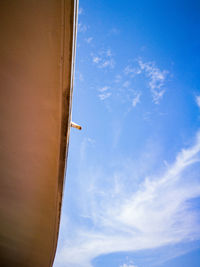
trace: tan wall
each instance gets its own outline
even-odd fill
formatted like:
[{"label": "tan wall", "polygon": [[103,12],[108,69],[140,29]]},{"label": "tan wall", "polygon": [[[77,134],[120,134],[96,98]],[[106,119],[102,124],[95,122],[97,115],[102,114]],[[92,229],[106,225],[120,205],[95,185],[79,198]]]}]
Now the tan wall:
[{"label": "tan wall", "polygon": [[74,6],[74,0],[0,0],[0,7],[0,266],[51,266],[54,256],[56,246],[64,175],[66,146],[69,122],[71,65],[72,61]]}]

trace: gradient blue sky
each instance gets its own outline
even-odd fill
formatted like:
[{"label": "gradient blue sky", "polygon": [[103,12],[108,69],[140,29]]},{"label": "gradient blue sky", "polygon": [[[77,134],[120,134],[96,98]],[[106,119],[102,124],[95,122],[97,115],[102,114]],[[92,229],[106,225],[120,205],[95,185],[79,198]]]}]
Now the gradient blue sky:
[{"label": "gradient blue sky", "polygon": [[192,0],[154,1],[136,0],[130,1],[80,0],[75,81],[72,116],[74,121],[82,125],[83,131],[71,130],[59,241],[54,267],[200,267],[200,87],[200,2]]}]

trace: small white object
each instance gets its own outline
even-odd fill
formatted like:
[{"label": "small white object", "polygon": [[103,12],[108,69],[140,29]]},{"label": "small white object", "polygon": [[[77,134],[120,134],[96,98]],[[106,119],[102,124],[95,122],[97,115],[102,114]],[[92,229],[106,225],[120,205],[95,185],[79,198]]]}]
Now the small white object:
[{"label": "small white object", "polygon": [[75,128],[79,130],[83,129],[82,128],[81,126],[73,122],[71,122],[71,127]]}]

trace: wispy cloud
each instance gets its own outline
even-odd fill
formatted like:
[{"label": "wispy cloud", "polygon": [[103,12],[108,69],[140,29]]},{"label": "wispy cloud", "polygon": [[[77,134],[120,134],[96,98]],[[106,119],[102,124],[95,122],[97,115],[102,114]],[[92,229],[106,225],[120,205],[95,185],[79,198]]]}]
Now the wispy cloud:
[{"label": "wispy cloud", "polygon": [[111,88],[109,86],[105,86],[99,89],[100,92],[104,92],[108,90],[109,89]]},{"label": "wispy cloud", "polygon": [[85,33],[87,31],[87,27],[84,23],[83,25],[80,21],[80,23],[78,23],[78,31],[81,33]]},{"label": "wispy cloud", "polygon": [[166,88],[164,88],[167,77],[169,73],[167,70],[160,70],[153,61],[148,62],[144,62],[140,59],[136,61],[138,66],[127,65],[124,69],[124,74],[132,78],[133,78],[139,75],[144,74],[148,80],[148,86],[150,89],[152,95],[153,101],[155,104],[159,104],[159,103],[166,91]]},{"label": "wispy cloud", "polygon": [[132,106],[135,107],[136,107],[137,104],[141,102],[140,101],[141,93],[135,93],[135,95],[132,101]]},{"label": "wispy cloud", "polygon": [[97,64],[102,60],[100,57],[96,56],[93,57],[93,62]]},{"label": "wispy cloud", "polygon": [[111,93],[109,92],[104,92],[106,93],[102,93],[98,95],[98,96],[100,100],[104,100],[110,97],[111,95]]},{"label": "wispy cloud", "polygon": [[100,68],[114,68],[115,64],[115,62],[112,54],[110,49],[102,51],[101,51],[98,53],[94,55],[93,53],[91,54],[93,63],[94,63]]},{"label": "wispy cloud", "polygon": [[81,7],[79,7],[78,14],[80,15],[84,13],[84,9]]},{"label": "wispy cloud", "polygon": [[125,81],[122,85],[123,87],[128,88],[130,85],[130,81]]},{"label": "wispy cloud", "polygon": [[122,76],[118,74],[118,75],[115,76],[114,81],[115,83],[119,83],[122,79]]},{"label": "wispy cloud", "polygon": [[168,72],[167,70],[161,70],[157,67],[156,66],[154,62],[146,62],[146,63],[141,60],[138,60],[138,63],[140,67],[141,71],[144,71],[149,80],[148,85],[152,93],[153,101],[156,104],[158,104],[162,98],[166,90],[164,88],[165,83]]},{"label": "wispy cloud", "polygon": [[106,60],[103,62],[102,63],[100,66],[100,68],[104,68],[109,67],[110,68],[114,68],[115,64],[114,60],[113,59],[109,59],[107,60]]},{"label": "wispy cloud", "polygon": [[129,76],[133,77],[138,74],[142,74],[140,73],[142,72],[140,68],[136,68],[129,65],[125,67],[124,72],[125,75],[131,75]]},{"label": "wispy cloud", "polygon": [[114,28],[111,29],[109,33],[112,35],[119,35],[120,34],[120,30],[114,27]]},{"label": "wispy cloud", "polygon": [[196,96],[196,102],[199,108],[200,108],[200,96]]},{"label": "wispy cloud", "polygon": [[89,44],[92,42],[93,38],[94,37],[89,37],[84,40]]},{"label": "wispy cloud", "polygon": [[[109,179],[115,181],[114,186],[108,187],[95,186],[95,182],[99,181],[98,171],[93,171],[92,179],[84,179],[84,189],[89,188],[90,185],[91,190],[85,192],[83,199],[79,199],[82,209],[84,205],[84,218],[87,218],[87,224],[83,226],[71,224],[69,228],[74,233],[72,239],[69,238],[69,233],[65,231],[66,237],[66,244],[61,247],[58,252],[55,266],[85,266],[91,266],[91,260],[96,257],[102,254],[124,251],[135,251],[143,249],[152,249],[167,245],[183,242],[188,242],[200,239],[200,228],[199,211],[193,207],[194,199],[200,197],[200,177],[199,173],[200,151],[200,132],[198,132],[194,144],[186,149],[182,149],[177,155],[173,163],[166,166],[162,174],[146,178],[135,187],[135,189],[130,190],[130,186],[134,183],[135,178],[131,177],[127,185],[127,177],[123,177],[123,174],[114,173]],[[104,176],[100,175],[102,181]],[[131,167],[135,170],[135,165]]]},{"label": "wispy cloud", "polygon": [[98,90],[100,93],[98,96],[100,100],[104,100],[110,97],[112,94],[113,93],[109,92],[110,88],[109,86],[105,86],[103,87],[102,87]]},{"label": "wispy cloud", "polygon": [[136,265],[130,264],[122,264],[124,265],[120,265],[120,267],[138,267]]},{"label": "wispy cloud", "polygon": [[83,80],[84,82],[84,77],[82,73],[81,72],[77,72],[76,77],[77,75],[78,80],[82,82]]}]

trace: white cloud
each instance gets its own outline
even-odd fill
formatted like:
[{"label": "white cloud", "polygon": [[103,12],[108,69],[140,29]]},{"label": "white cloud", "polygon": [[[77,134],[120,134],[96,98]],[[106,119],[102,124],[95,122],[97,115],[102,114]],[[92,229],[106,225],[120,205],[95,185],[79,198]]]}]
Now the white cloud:
[{"label": "white cloud", "polygon": [[110,49],[102,51],[101,51],[95,55],[93,53],[91,54],[92,58],[92,61],[100,68],[114,68],[115,64],[115,63],[112,53]]},{"label": "white cloud", "polygon": [[107,56],[110,57],[112,56],[111,50],[109,48],[106,52]]},{"label": "white cloud", "polygon": [[110,87],[109,86],[105,86],[99,89],[100,92],[104,92],[108,90]]},{"label": "white cloud", "polygon": [[87,140],[91,145],[94,145],[96,143],[95,139],[91,138],[88,137]]},{"label": "white cloud", "polygon": [[132,67],[132,66],[129,65],[125,67],[124,71],[125,75],[131,75],[129,76],[134,77],[136,75],[141,74],[141,69]]},{"label": "white cloud", "polygon": [[138,67],[134,67],[130,65],[126,66],[124,70],[124,74],[127,75],[132,78],[138,75],[143,74],[147,77],[148,81],[148,87],[150,88],[154,104],[159,104],[159,103],[166,91],[164,87],[166,81],[167,75],[170,73],[166,70],[161,70],[157,67],[156,66],[154,62],[143,62],[140,58],[137,62],[139,66]]},{"label": "white cloud", "polygon": [[149,82],[148,84],[150,89],[152,93],[153,101],[156,104],[158,104],[162,98],[166,90],[163,88],[165,84],[166,78],[168,74],[168,71],[166,70],[161,71],[160,69],[156,67],[154,62],[147,62],[145,63],[141,61],[143,60],[138,60],[138,63],[140,67],[141,71],[144,71],[149,80]]},{"label": "white cloud", "polygon": [[199,108],[200,108],[200,96],[196,96],[196,102]]},{"label": "white cloud", "polygon": [[[58,251],[55,263],[55,266],[87,267],[91,266],[91,260],[96,257],[102,254],[125,251],[135,251],[145,249],[151,249],[183,242],[184,243],[200,239],[200,215],[198,210],[194,209],[191,201],[200,196],[200,176],[199,172],[200,152],[200,132],[199,132],[193,145],[186,149],[182,149],[177,155],[174,163],[168,164],[162,174],[146,178],[139,184],[133,188],[131,188],[136,178],[130,176],[129,183],[124,183],[127,179],[125,169],[121,174],[114,172],[113,176],[105,180],[107,182],[111,180],[115,181],[115,186],[96,186],[95,183],[100,181],[104,182],[104,178],[103,174],[93,169],[91,175],[87,172],[83,183],[80,184],[80,191],[82,195],[79,194],[80,214],[82,212],[85,218],[90,222],[89,227],[85,226],[75,225],[73,221],[68,227],[68,232],[65,232],[66,238],[66,242]],[[131,173],[134,173],[135,167],[133,165]],[[92,190],[87,189],[92,186]]]},{"label": "white cloud", "polygon": [[135,93],[135,95],[132,101],[132,106],[135,107],[136,107],[137,104],[141,102],[140,101],[141,93]]},{"label": "white cloud", "polygon": [[82,7],[80,7],[78,11],[79,16],[80,15],[84,13],[84,11]]},{"label": "white cloud", "polygon": [[81,81],[84,81],[84,78],[82,73],[81,72],[77,72],[79,73],[76,75],[78,75],[78,79]]},{"label": "white cloud", "polygon": [[93,38],[94,37],[89,37],[84,40],[88,43],[88,44],[92,42]]},{"label": "white cloud", "polygon": [[106,68],[107,67],[114,68],[115,64],[114,60],[112,59],[108,59],[110,60],[106,60],[103,62],[102,63],[100,66],[100,68]]},{"label": "white cloud", "polygon": [[117,83],[118,83],[122,80],[122,76],[120,75],[116,75],[115,78],[114,82]]},{"label": "white cloud", "polygon": [[120,30],[116,28],[112,28],[110,31],[110,34],[117,35],[120,33]]},{"label": "white cloud", "polygon": [[133,69],[132,67],[128,65],[128,66],[125,67],[124,72],[126,75],[130,74],[131,73],[135,73],[134,67]]},{"label": "white cloud", "polygon": [[130,86],[130,81],[125,81],[122,86],[126,88]]},{"label": "white cloud", "polygon": [[84,33],[87,31],[87,26],[81,23],[81,22],[79,23],[78,24],[78,31]]},{"label": "white cloud", "polygon": [[110,97],[111,95],[111,93],[110,92],[106,92],[106,93],[99,94],[98,96],[100,100],[104,100]]},{"label": "white cloud", "polygon": [[101,58],[97,56],[95,57],[93,57],[93,62],[97,64],[101,61]]},{"label": "white cloud", "polygon": [[138,267],[136,265],[130,264],[124,264],[119,267]]}]

